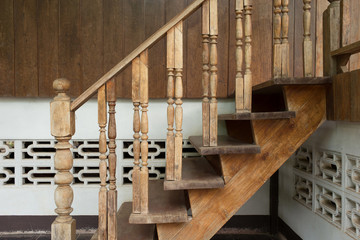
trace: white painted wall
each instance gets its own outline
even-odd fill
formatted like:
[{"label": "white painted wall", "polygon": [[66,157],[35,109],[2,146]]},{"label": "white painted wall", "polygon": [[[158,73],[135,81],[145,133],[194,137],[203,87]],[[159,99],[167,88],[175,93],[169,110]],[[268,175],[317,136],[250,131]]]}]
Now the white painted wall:
[{"label": "white painted wall", "polygon": [[[0,118],[0,139],[6,140],[29,139],[52,139],[50,132],[50,122],[49,107],[50,99],[28,98],[19,99],[9,98],[0,98],[0,111],[2,114]],[[6,187],[0,187],[0,196],[5,196],[0,198],[0,215],[53,215],[55,206],[53,199],[54,186]],[[98,139],[97,111],[97,104],[95,100],[91,100],[76,112],[76,132],[72,139]],[[150,100],[149,107],[149,139],[166,139],[166,130],[167,126],[166,113],[167,104],[165,100]],[[87,187],[74,187],[73,215],[97,215],[97,199],[98,187],[89,186]],[[186,139],[191,135],[201,135],[201,100],[184,100],[183,108],[184,112],[183,134]],[[117,128],[117,139],[133,139],[133,134],[132,125],[133,109],[131,101],[127,100],[118,100],[116,108]],[[266,183],[241,209],[237,214],[254,215],[265,215],[269,214],[269,183]],[[230,113],[234,111],[234,100],[219,100],[219,105],[218,109],[219,113]],[[123,186],[119,188],[119,203],[120,205],[123,201],[131,201],[131,187],[127,186]],[[226,132],[224,123],[220,121],[219,128],[219,134],[225,134]]]},{"label": "white painted wall", "polygon": [[[280,184],[279,188],[280,194],[279,216],[302,238],[305,240],[320,240],[324,239],[329,240],[348,240],[353,239],[341,230],[310,210],[293,200],[294,192],[294,176],[293,172],[294,160],[290,159],[280,168]],[[327,121],[326,123],[313,134],[307,142],[307,144],[313,144],[317,147],[353,155],[360,156],[360,123],[340,122]]]}]

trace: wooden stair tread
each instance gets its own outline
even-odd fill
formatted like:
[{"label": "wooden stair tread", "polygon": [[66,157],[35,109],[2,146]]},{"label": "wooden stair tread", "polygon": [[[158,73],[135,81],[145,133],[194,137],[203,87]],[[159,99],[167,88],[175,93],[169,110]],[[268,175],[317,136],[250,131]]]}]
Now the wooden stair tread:
[{"label": "wooden stair tread", "polygon": [[272,79],[270,80],[257,85],[253,86],[253,91],[255,91],[273,86],[294,85],[313,85],[326,84],[330,84],[331,82],[331,78],[329,77],[291,77],[287,78],[280,78]]},{"label": "wooden stair tread", "polygon": [[356,41],[358,42],[355,42],[346,46],[340,48],[331,52],[331,56],[336,57],[342,56],[344,55],[355,54],[360,52],[360,41]]},{"label": "wooden stair tread", "polygon": [[187,222],[188,218],[185,196],[185,192],[181,190],[177,191],[164,191],[164,180],[149,180],[149,209],[148,213],[144,213],[138,214],[133,213],[130,215],[129,222],[133,224],[145,224],[164,223]]},{"label": "wooden stair tread", "polygon": [[[132,202],[124,202],[121,206],[117,213],[117,239],[120,240],[153,240],[154,236],[155,228],[155,224],[130,224],[129,221],[129,217],[132,211]],[[98,240],[98,236],[96,232],[91,239],[92,240]]]},{"label": "wooden stair tread", "polygon": [[219,115],[218,118],[220,120],[247,120],[266,119],[284,119],[295,118],[296,114],[294,111],[278,111],[276,112],[257,112],[241,113],[223,114]]},{"label": "wooden stair tread", "polygon": [[167,190],[193,189],[201,189],[224,188],[224,181],[222,177],[217,174],[209,162],[205,158],[201,157],[195,157],[193,158],[187,158],[183,159],[182,164],[182,179],[177,181],[164,181],[164,189]]},{"label": "wooden stair tread", "polygon": [[201,155],[207,155],[230,154],[238,154],[251,153],[255,154],[256,153],[260,153],[260,146],[256,145],[257,144],[246,143],[242,141],[236,139],[229,136],[218,136],[218,146],[214,146],[210,147],[206,146],[203,146],[202,137],[203,136],[190,136],[189,139],[191,143],[195,148]]}]

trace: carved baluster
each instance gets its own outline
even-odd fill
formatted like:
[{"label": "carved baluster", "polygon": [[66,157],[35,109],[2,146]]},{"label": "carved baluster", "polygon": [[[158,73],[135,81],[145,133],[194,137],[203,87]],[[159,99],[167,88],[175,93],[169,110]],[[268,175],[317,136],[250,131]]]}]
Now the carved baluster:
[{"label": "carved baluster", "polygon": [[274,40],[273,69],[273,77],[276,78],[280,78],[282,73],[281,68],[282,68],[281,51],[281,24],[282,20],[281,15],[281,0],[274,0],[274,13],[273,28]]},{"label": "carved baluster", "polygon": [[107,185],[106,181],[107,173],[107,161],[106,163],[107,158],[106,154],[107,150],[106,135],[107,114],[106,109],[107,111],[106,102],[106,90],[104,84],[98,91],[98,123],[100,128],[99,145],[100,158],[99,169],[100,181],[101,181],[100,185],[99,198],[99,205],[98,228],[98,239],[100,240],[104,239],[105,240],[107,239],[107,190],[106,184]]},{"label": "carved baluster", "polygon": [[133,145],[134,163],[133,171],[132,175],[133,195],[133,213],[141,213],[141,207],[140,176],[140,133],[139,135],[140,129],[140,116],[139,112],[140,100],[140,58],[136,57],[132,62],[132,99],[134,107],[133,125],[134,137]]},{"label": "carved baluster", "polygon": [[204,146],[210,146],[210,132],[209,126],[210,122],[210,118],[209,91],[210,78],[209,71],[210,70],[209,63],[210,51],[209,53],[210,31],[210,4],[209,0],[206,0],[202,6],[202,27],[203,49],[202,58],[203,62],[202,85],[203,90],[202,113],[202,121],[203,143]]},{"label": "carved baluster", "polygon": [[313,75],[313,66],[312,49],[312,45],[310,29],[311,19],[311,14],[310,9],[311,11],[311,0],[303,0],[304,6],[303,21],[304,31],[303,52],[304,75],[306,77],[312,77]]},{"label": "carved baluster", "polygon": [[252,52],[252,48],[251,44],[252,40],[252,22],[251,18],[252,12],[252,0],[244,0],[245,16],[245,29],[244,34],[245,32],[245,65],[244,86],[244,102],[245,110],[250,111],[251,111],[252,86],[252,75],[251,70]]},{"label": "carved baluster", "polygon": [[235,6],[236,12],[236,77],[235,84],[236,112],[239,113],[244,111],[244,80],[242,72],[243,62],[243,41],[242,43],[243,35],[243,0],[236,0],[236,8]]},{"label": "carved baluster", "polygon": [[289,0],[282,0],[282,35],[281,54],[281,67],[282,77],[289,77],[289,61],[290,59],[289,54],[290,54],[288,37],[289,27],[289,16],[288,14],[289,10],[288,6],[289,4]]},{"label": "carved baluster", "polygon": [[148,180],[149,176],[148,167],[148,134],[148,114],[147,116],[148,106],[148,50],[146,50],[140,54],[140,101],[142,114],[141,117],[141,154],[142,166],[140,174],[141,190],[141,213],[148,213]]},{"label": "carved baluster", "polygon": [[168,129],[166,143],[166,180],[175,180],[175,138],[173,130],[174,130],[174,92],[175,88],[174,83],[175,58],[175,29],[173,28],[168,31],[167,36],[167,67],[168,75],[167,92],[168,102],[167,100],[168,105],[167,110],[167,117]]},{"label": "carved baluster", "polygon": [[109,109],[109,117],[108,130],[109,146],[108,144],[109,152],[108,160],[109,164],[109,180],[108,203],[108,239],[117,239],[117,220],[116,216],[117,210],[117,201],[116,178],[116,162],[117,158],[116,153],[116,122],[115,117],[116,95],[115,80],[113,79],[108,81],[106,85],[107,98]]},{"label": "carved baluster", "polygon": [[73,210],[71,206],[73,199],[73,191],[70,185],[73,180],[73,176],[70,171],[73,165],[73,158],[70,149],[72,147],[69,141],[75,132],[75,123],[74,112],[70,112],[70,98],[66,93],[70,87],[70,82],[65,79],[58,79],[53,82],[53,87],[57,95],[51,103],[50,105],[51,123],[51,134],[55,137],[58,142],[55,146],[56,151],[54,164],[57,171],[55,177],[55,183],[58,185],[55,191],[55,202],[57,207],[55,211],[58,215],[51,227],[51,238],[54,240],[62,240],[64,239],[75,240],[76,221],[69,215]]},{"label": "carved baluster", "polygon": [[183,24],[181,20],[174,28],[175,34],[175,59],[174,63],[175,69],[175,96],[176,100],[175,102],[176,106],[175,113],[175,125],[176,129],[175,140],[175,180],[181,180],[182,174],[182,146],[183,136],[182,132],[183,112],[182,104],[183,90],[182,76],[183,66]]},{"label": "carved baluster", "polygon": [[217,65],[218,58],[217,53],[217,48],[218,26],[218,15],[217,0],[210,0],[210,95],[211,99],[210,102],[210,146],[217,146],[217,137],[218,125],[217,127],[218,122],[217,99],[216,100],[218,78],[217,74],[218,70]]}]

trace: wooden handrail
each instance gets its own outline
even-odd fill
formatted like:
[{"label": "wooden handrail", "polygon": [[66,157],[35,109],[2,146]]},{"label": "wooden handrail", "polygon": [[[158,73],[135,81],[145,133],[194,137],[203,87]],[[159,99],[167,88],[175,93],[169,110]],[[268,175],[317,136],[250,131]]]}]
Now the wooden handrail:
[{"label": "wooden handrail", "polygon": [[116,65],[85,91],[71,103],[71,111],[75,111],[79,108],[96,93],[97,90],[108,81],[121,71],[129,64],[133,61],[132,60],[142,53],[145,50],[152,46],[172,28],[181,21],[185,19],[200,7],[205,0],[195,0],[194,2],[157,31],[152,35],[133,51]]},{"label": "wooden handrail", "polygon": [[358,41],[344,47],[342,47],[338,49],[331,52],[331,56],[334,57],[338,57],[344,55],[350,55],[355,54],[360,52],[360,41]]}]

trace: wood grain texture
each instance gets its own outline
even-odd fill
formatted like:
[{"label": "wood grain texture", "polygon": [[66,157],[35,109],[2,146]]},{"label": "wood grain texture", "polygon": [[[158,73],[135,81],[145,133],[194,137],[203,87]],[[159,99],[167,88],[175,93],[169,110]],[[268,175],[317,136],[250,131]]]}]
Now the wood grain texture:
[{"label": "wood grain texture", "polygon": [[351,121],[354,121],[359,122],[360,120],[360,70],[356,70],[351,72],[351,94],[350,92],[351,98],[350,100],[351,104]]},{"label": "wood grain texture", "polygon": [[37,56],[38,52],[37,41],[37,0],[19,0],[14,2],[14,18],[15,40],[15,96],[21,97],[38,96],[38,69],[37,64],[38,60]]},{"label": "wood grain texture", "polygon": [[163,180],[150,180],[149,183],[149,209],[148,213],[135,214],[131,214],[129,219],[129,223],[134,224],[142,224],[163,223],[180,222],[184,222],[188,221],[187,209],[186,207],[184,193],[183,191],[164,191],[163,186]]},{"label": "wood grain texture", "polygon": [[171,240],[178,239],[209,239],[225,224],[228,219],[235,214],[238,210],[295,151],[325,120],[325,116],[326,112],[325,108],[326,102],[325,91],[325,87],[321,86],[290,86],[286,88],[286,93],[290,110],[298,113],[296,118],[291,120],[256,120],[253,124],[255,133],[258,143],[262,148],[262,152],[258,154],[226,155],[222,155],[222,165],[227,174],[231,177],[230,181],[225,185],[224,189],[200,190],[189,190],[189,195],[193,216],[192,221],[186,223],[176,224],[157,224],[158,235],[160,240],[165,239]]},{"label": "wood grain texture", "polygon": [[257,85],[253,87],[253,90],[258,90],[270,87],[276,85],[311,85],[326,84],[330,84],[332,81],[330,77],[296,77],[292,78],[284,78],[272,79]]},{"label": "wood grain texture", "polygon": [[68,78],[71,82],[70,96],[77,96],[83,91],[82,82],[81,51],[80,26],[80,2],[76,0],[62,0],[58,2],[60,3],[59,10],[59,76],[66,78]]},{"label": "wood grain texture", "polygon": [[81,37],[81,45],[84,50],[82,53],[82,73],[83,79],[82,81],[84,90],[92,84],[99,78],[103,75],[104,71],[104,54],[103,15],[103,0],[87,0],[85,1],[81,1],[80,7]]},{"label": "wood grain texture", "polygon": [[220,188],[224,188],[224,181],[221,176],[217,174],[208,161],[204,158],[185,158],[183,160],[182,175],[182,179],[177,181],[164,181],[164,190],[176,190],[197,189],[203,189]]},{"label": "wood grain texture", "polygon": [[[117,213],[117,240],[142,239],[140,240],[153,240],[154,233],[155,229],[155,225],[151,224],[130,224],[129,221],[129,217],[131,213],[132,208],[132,203],[130,202],[124,202],[121,206]],[[98,231],[92,236],[91,240],[98,240]]]},{"label": "wood grain texture", "polygon": [[14,70],[15,56],[14,52],[15,50],[15,45],[14,38],[15,40],[14,31],[14,9],[13,0],[5,0],[0,2],[0,26],[2,26],[0,29],[0,83],[2,87],[0,89],[0,96],[14,96],[15,94]]},{"label": "wood grain texture", "polygon": [[279,112],[261,112],[243,113],[227,114],[223,114],[219,115],[219,120],[245,120],[264,119],[279,119],[294,118],[296,114],[295,112],[291,111],[283,111]]},{"label": "wood grain texture", "polygon": [[316,26],[316,39],[315,46],[316,44],[315,53],[315,67],[316,65],[315,72],[315,76],[324,76],[323,67],[323,53],[324,55],[323,48],[323,14],[327,7],[328,7],[329,3],[328,1],[316,1],[316,20],[315,18]]},{"label": "wood grain texture", "polygon": [[[356,0],[351,0],[350,5],[350,13],[351,23],[350,28],[351,26],[350,32],[351,42],[349,43],[353,43],[357,41],[360,41],[360,30],[359,32],[360,24],[360,13],[359,15],[360,9],[360,2]],[[352,55],[350,59],[350,71],[358,69],[360,69],[360,54],[355,54],[357,55]]]},{"label": "wood grain texture", "polygon": [[208,147],[202,145],[202,137],[200,136],[191,136],[190,135],[189,140],[191,143],[199,153],[200,155],[204,155],[204,156],[208,155],[227,154],[236,154],[236,153],[240,154],[249,153],[253,154],[258,153],[260,152],[260,148],[258,145],[254,144],[244,143],[244,142],[228,136],[219,136],[218,138],[218,142],[217,146],[212,146]]}]

